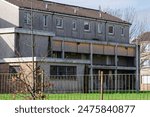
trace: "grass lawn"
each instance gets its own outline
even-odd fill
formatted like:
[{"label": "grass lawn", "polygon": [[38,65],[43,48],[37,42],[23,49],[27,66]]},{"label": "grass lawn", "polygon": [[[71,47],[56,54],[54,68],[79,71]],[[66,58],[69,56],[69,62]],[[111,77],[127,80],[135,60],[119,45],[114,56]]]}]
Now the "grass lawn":
[{"label": "grass lawn", "polygon": [[[87,94],[81,93],[71,93],[69,94],[46,94],[46,100],[99,100],[101,96],[99,93],[91,93]],[[142,92],[140,93],[104,93],[104,100],[150,100],[150,92]],[[25,94],[18,94],[14,96],[13,94],[0,94],[0,100],[24,100],[29,99],[29,94],[23,95]]]}]

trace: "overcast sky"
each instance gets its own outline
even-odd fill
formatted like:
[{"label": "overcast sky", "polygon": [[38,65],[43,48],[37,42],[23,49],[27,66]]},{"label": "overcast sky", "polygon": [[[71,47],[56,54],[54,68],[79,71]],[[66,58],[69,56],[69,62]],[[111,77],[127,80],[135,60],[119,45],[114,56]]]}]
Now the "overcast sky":
[{"label": "overcast sky", "polygon": [[148,24],[150,24],[150,0],[51,0],[49,1],[53,1],[61,3],[69,4],[79,6],[90,8],[97,9],[98,9],[100,5],[102,9],[110,8],[113,9],[123,9],[128,7],[132,7],[136,9],[139,20],[143,20],[147,19]]}]

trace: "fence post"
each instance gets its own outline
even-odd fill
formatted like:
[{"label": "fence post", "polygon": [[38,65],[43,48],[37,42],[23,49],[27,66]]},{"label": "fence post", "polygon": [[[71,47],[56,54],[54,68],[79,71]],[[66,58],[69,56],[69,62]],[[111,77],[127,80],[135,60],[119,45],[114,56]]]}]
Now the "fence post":
[{"label": "fence post", "polygon": [[42,87],[41,91],[44,92],[44,70],[42,70],[41,73],[42,75],[41,76],[42,82],[41,80],[42,84],[41,89]]},{"label": "fence post", "polygon": [[100,91],[101,95],[100,100],[103,100],[103,92],[104,94],[103,85],[103,71],[100,71],[99,69],[98,73],[98,77],[100,80],[100,85],[101,83],[100,87]]}]

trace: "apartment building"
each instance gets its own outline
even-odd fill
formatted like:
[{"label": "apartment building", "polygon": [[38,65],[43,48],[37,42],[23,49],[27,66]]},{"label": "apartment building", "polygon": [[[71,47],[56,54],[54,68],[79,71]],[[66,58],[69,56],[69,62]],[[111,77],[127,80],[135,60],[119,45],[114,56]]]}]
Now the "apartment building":
[{"label": "apartment building", "polygon": [[[87,74],[91,75],[89,82],[89,86],[92,91],[95,88],[99,87],[97,80],[93,78],[93,74],[98,74],[98,71],[102,71],[106,74],[137,74],[138,76],[137,61],[136,62],[137,55],[136,46],[129,43],[129,29],[131,24],[121,19],[104,12],[97,10],[70,5],[41,0],[34,0],[33,3],[29,0],[0,0],[0,29],[0,50],[1,65],[5,67],[7,63],[6,69],[1,69],[1,72],[8,72],[13,71],[10,69],[17,69],[20,65],[25,64],[30,64],[32,67],[32,45],[34,45],[35,60],[35,68],[39,68],[43,70],[45,74],[46,78],[48,78],[53,75],[75,75],[77,78],[69,79],[59,79],[65,81],[64,86],[68,91],[67,84],[81,84],[77,87],[73,87],[78,90],[84,87],[84,75]],[[139,89],[138,84],[139,80],[137,76],[131,83],[135,89]],[[117,84],[121,90],[124,82],[120,80],[116,85],[114,77],[114,85],[112,88],[113,90]],[[34,38],[34,44],[32,42]],[[107,86],[106,89],[110,89]],[[23,67],[27,69],[29,68]],[[103,81],[107,83],[107,81]]]},{"label": "apartment building", "polygon": [[150,71],[149,73],[150,67],[150,32],[146,32],[142,34],[137,38],[139,39],[133,41],[135,42],[139,45],[141,46],[139,46],[140,52],[139,50],[140,54],[140,67],[141,81],[140,79],[141,83],[141,90],[150,90]]}]

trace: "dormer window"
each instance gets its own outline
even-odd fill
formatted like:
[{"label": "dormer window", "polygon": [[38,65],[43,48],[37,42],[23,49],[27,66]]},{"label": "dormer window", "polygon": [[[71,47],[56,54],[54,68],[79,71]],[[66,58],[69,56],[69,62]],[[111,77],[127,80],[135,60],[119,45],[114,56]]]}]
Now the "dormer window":
[{"label": "dormer window", "polygon": [[114,35],[114,26],[109,26],[108,28],[108,32],[110,35]]},{"label": "dormer window", "polygon": [[56,27],[59,28],[63,28],[63,19],[61,18],[57,18],[56,21]]},{"label": "dormer window", "polygon": [[90,23],[86,21],[84,23],[84,31],[90,31]]}]

